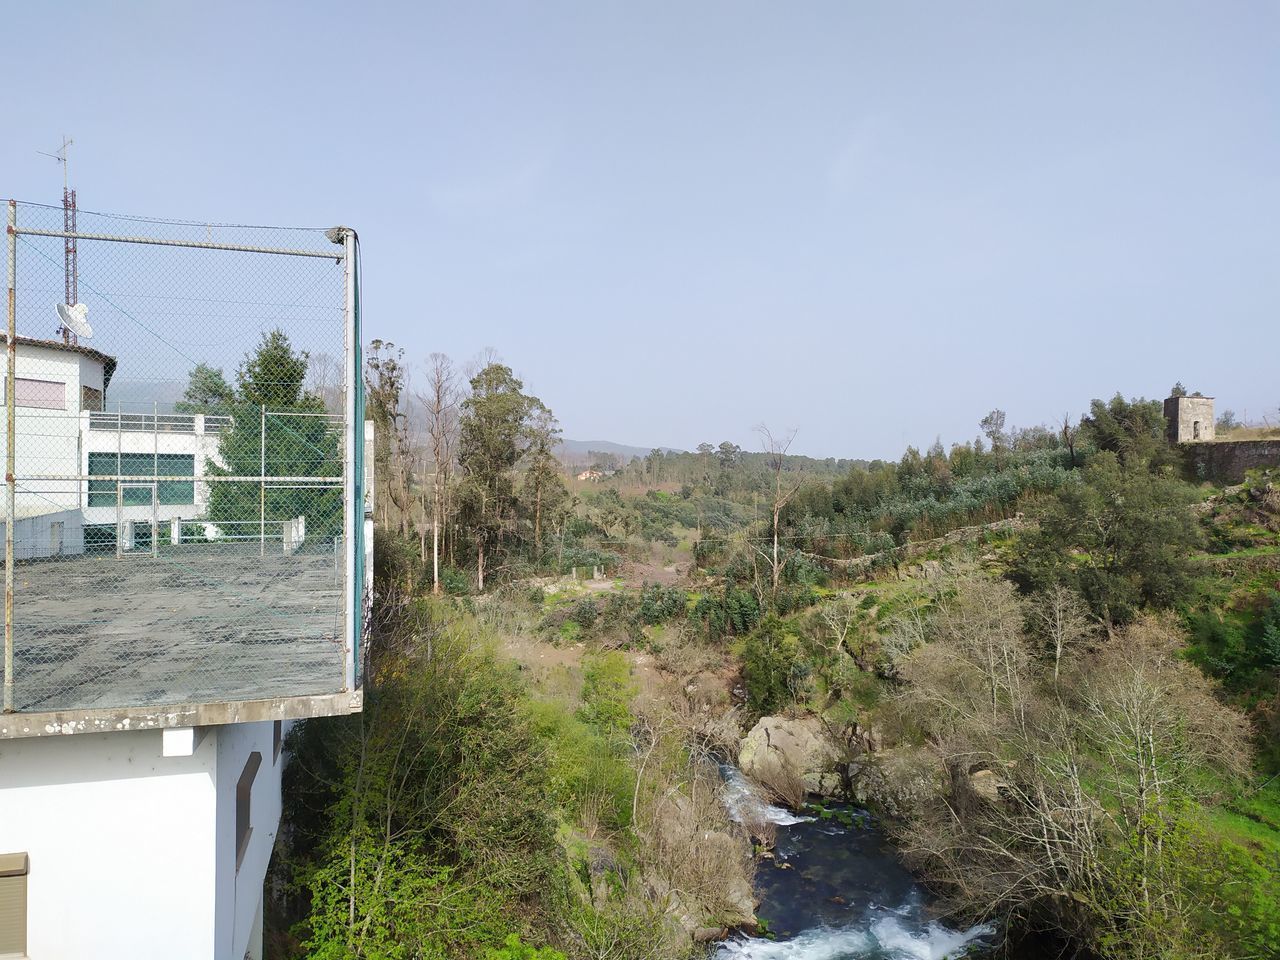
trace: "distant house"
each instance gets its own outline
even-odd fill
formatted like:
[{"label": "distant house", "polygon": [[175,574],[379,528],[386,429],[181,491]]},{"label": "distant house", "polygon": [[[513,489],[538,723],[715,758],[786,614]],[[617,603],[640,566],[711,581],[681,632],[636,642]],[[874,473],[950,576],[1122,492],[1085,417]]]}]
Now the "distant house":
[{"label": "distant house", "polygon": [[586,481],[597,482],[603,478],[603,472],[594,468],[581,471],[577,476],[578,481]]}]

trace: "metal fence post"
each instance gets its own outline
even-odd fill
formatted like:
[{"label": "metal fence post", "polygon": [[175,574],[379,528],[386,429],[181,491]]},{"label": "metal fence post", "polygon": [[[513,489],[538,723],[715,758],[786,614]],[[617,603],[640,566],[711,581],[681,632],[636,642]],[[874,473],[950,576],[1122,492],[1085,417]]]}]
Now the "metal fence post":
[{"label": "metal fence post", "polygon": [[264,404],[261,409],[260,461],[260,556],[265,557],[265,447],[266,413]]},{"label": "metal fence post", "polygon": [[358,475],[356,423],[363,415],[359,402],[358,387],[361,375],[359,332],[356,314],[356,243],[354,230],[346,228],[342,231],[343,253],[345,329],[344,397],[347,428],[344,432],[343,471],[344,516],[343,521],[344,575],[344,690],[354,690],[356,682],[356,654],[359,625],[356,606],[363,603],[363,587],[356,580],[357,567],[355,555],[361,541],[357,531],[363,528],[363,504],[357,496],[361,486]]},{"label": "metal fence post", "polygon": [[16,381],[16,201],[10,200],[8,206],[8,285],[6,403],[6,505],[5,532],[5,612],[3,709],[6,713],[14,711],[14,652],[13,629],[14,587],[14,526],[16,518],[16,456],[15,403]]}]

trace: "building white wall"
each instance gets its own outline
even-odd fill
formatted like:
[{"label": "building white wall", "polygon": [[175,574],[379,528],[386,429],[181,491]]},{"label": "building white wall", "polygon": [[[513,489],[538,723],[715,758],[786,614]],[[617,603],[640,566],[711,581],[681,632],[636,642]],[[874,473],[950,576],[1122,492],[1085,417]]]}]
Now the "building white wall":
[{"label": "building white wall", "polygon": [[[261,904],[263,883],[279,823],[281,762],[272,758],[273,723],[265,722],[208,728],[190,756],[163,756],[161,730],[54,736],[0,741],[0,852],[28,852],[28,955],[35,960],[68,960],[84,958],[241,960],[249,950]],[[237,871],[235,841],[236,783],[251,751],[263,753],[252,791],[250,844]]]},{"label": "building white wall", "polygon": [[[69,510],[19,519],[15,522],[14,537],[14,552],[17,560],[41,559],[55,556],[81,554],[84,549],[82,514],[80,510]],[[0,519],[0,542],[5,534],[5,523]]]},{"label": "building white wall", "polygon": [[[80,423],[81,435],[79,469],[82,475],[89,475],[89,453],[154,454],[178,454],[192,456],[196,478],[207,474],[211,465],[226,467],[219,455],[220,433],[206,431],[203,415],[194,415],[195,433],[103,430],[93,428],[89,411],[83,411]],[[194,479],[194,504],[156,506],[156,518],[162,522],[177,518],[189,520],[203,515],[209,500],[209,483]],[[88,482],[83,483],[84,522],[88,524],[117,523],[117,507],[88,507]],[[152,512],[148,507],[125,506],[122,519],[149,520]]]},{"label": "building white wall", "polygon": [[[281,816],[281,775],[284,757],[273,758],[274,724],[267,722],[226,725],[219,728],[217,759],[218,801],[216,819],[215,943],[213,956],[219,960],[240,960],[247,954],[257,960],[261,955],[261,945],[249,943],[262,903],[263,887]],[[237,871],[236,864],[236,786],[248,758],[253,751],[261,752],[262,760],[253,784],[250,822],[252,833],[249,846]]]},{"label": "building white wall", "polygon": [[[15,499],[15,510],[18,517],[33,516],[79,507],[81,486],[76,480],[41,481],[24,479],[32,475],[70,473],[79,461],[81,361],[95,362],[76,353],[19,342],[16,366],[16,377],[65,383],[64,410],[18,406],[15,412],[15,429],[17,436],[15,459],[18,488]],[[0,463],[7,455],[6,433],[0,428]],[[96,386],[101,388],[102,376],[101,363],[95,363],[98,368]],[[0,377],[0,399],[5,387]]]}]

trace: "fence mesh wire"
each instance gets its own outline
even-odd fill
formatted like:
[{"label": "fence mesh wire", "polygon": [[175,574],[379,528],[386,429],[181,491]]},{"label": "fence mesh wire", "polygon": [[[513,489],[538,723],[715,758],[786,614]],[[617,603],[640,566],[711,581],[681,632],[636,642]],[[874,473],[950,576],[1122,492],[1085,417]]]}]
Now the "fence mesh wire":
[{"label": "fence mesh wire", "polygon": [[[232,701],[336,692],[344,689],[344,443],[345,372],[353,354],[346,341],[343,249],[318,229],[289,229],[163,221],[78,212],[74,285],[92,336],[76,335],[56,310],[67,298],[66,239],[26,231],[64,232],[63,208],[17,204],[16,285],[17,372],[14,387],[15,467],[14,528],[12,709],[38,711]],[[146,239],[296,251],[283,254],[172,246]],[[94,234],[136,238],[133,243],[84,238]]]}]

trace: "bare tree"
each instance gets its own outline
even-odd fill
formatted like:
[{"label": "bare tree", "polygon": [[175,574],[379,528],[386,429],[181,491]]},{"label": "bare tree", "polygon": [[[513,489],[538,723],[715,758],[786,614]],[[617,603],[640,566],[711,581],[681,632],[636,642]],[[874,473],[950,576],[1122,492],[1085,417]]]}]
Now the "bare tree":
[{"label": "bare tree", "polygon": [[1070,414],[1064,414],[1060,434],[1063,443],[1068,449],[1070,460],[1070,464],[1073,469],[1076,465],[1076,458],[1075,445],[1077,441],[1080,426],[1071,424]]},{"label": "bare tree", "polygon": [[[446,515],[449,480],[456,449],[458,422],[458,376],[450,357],[441,353],[432,353],[429,358],[426,391],[418,396],[425,412],[432,467],[430,488],[431,502],[433,592],[438,594],[441,590],[440,575],[440,552]],[[425,536],[421,542],[422,558],[425,562]],[[424,496],[428,487],[424,481],[423,486]]]},{"label": "bare tree", "polygon": [[1087,607],[1077,593],[1058,583],[1039,596],[1031,608],[1032,619],[1044,639],[1053,663],[1052,677],[1055,690],[1058,686],[1064,653],[1087,641],[1097,633],[1097,625],[1090,616]]},{"label": "bare tree", "polygon": [[861,618],[857,601],[852,596],[841,596],[819,606],[818,611],[820,618],[830,631],[832,642],[827,648],[829,655],[836,656],[848,652],[846,645],[848,638]]},{"label": "bare tree", "polygon": [[342,397],[343,389],[342,364],[329,353],[317,353],[308,356],[306,391],[320,398],[327,413],[340,414],[342,410]]},{"label": "bare tree", "polygon": [[803,483],[803,476],[797,475],[783,479],[786,454],[798,431],[792,429],[782,436],[776,438],[765,424],[759,424],[756,429],[761,438],[764,451],[768,457],[768,465],[773,477],[772,516],[772,553],[766,556],[771,566],[772,592],[776,595],[779,587],[782,562],[779,550],[779,534],[781,513]]}]

